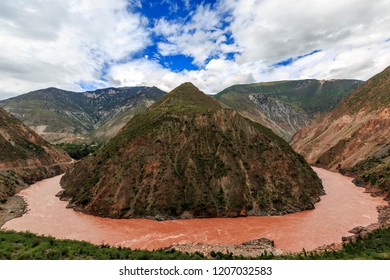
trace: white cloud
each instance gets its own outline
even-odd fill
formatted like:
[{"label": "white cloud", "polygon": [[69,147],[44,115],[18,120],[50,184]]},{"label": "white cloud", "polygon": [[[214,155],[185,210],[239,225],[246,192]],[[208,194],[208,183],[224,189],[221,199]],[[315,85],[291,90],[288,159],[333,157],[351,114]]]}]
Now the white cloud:
[{"label": "white cloud", "polygon": [[[231,26],[235,40],[242,50],[236,61],[240,64],[252,61],[261,61],[269,66],[276,62],[312,52],[314,50],[320,50],[337,56],[335,63],[331,63],[335,57],[329,55],[313,64],[306,65],[307,69],[303,71],[298,71],[297,67],[302,67],[297,60],[292,67],[286,67],[292,71],[290,77],[301,78],[294,75],[298,72],[306,73],[312,68],[322,68],[322,72],[317,70],[318,78],[330,76],[337,78],[332,73],[353,78],[368,78],[373,74],[383,69],[383,65],[390,64],[390,54],[387,47],[382,43],[389,37],[390,23],[390,2],[385,0],[373,1],[363,0],[321,1],[301,0],[294,1],[270,0],[250,0],[246,1],[227,1],[232,9],[234,19]],[[364,71],[367,75],[360,75],[355,70],[370,66],[370,70]],[[377,60],[377,53],[380,49],[382,54],[381,61]],[[287,69],[277,69],[273,72],[285,72]],[[352,53],[360,56],[354,58],[347,54]],[[322,57],[318,53],[316,57]]]},{"label": "white cloud", "polygon": [[13,1],[2,1],[0,5],[0,99],[32,90],[51,86],[55,86],[73,90],[81,90],[76,84],[80,81],[87,81],[91,83],[102,84],[99,80],[99,72],[105,63],[128,56],[144,48],[149,42],[148,34],[144,20],[140,15],[127,13],[128,2],[103,0],[99,1],[87,0],[58,1],[40,0],[33,0],[27,1],[15,0]]},{"label": "white cloud", "polygon": [[[321,79],[346,78],[367,79],[390,64],[390,42],[386,41],[390,36],[390,17],[387,12],[390,8],[390,1],[367,1],[359,0],[323,1],[300,0],[296,1],[268,0],[224,0],[219,2],[213,11],[210,6],[200,5],[186,23],[170,22],[165,19],[160,20],[154,30],[157,34],[164,35],[168,42],[161,42],[158,46],[162,55],[184,54],[193,58],[195,64],[203,68],[198,71],[185,71],[181,73],[171,73],[156,64],[155,73],[165,72],[149,79],[149,83],[158,84],[167,91],[180,81],[191,80],[207,93],[215,93],[232,84],[261,81],[313,78]],[[284,67],[271,67],[277,62],[311,53],[314,49],[322,51],[299,59]],[[226,11],[231,11],[231,25],[221,28],[220,23],[222,17],[226,15]],[[231,32],[236,44],[225,44],[224,32]],[[225,54],[237,51],[234,61],[226,60]],[[213,56],[220,57],[206,62]],[[172,78],[175,82],[169,81],[168,77]]]},{"label": "white cloud", "polygon": [[112,80],[116,85],[127,86],[156,86],[163,90],[168,91],[189,80],[206,93],[216,93],[222,89],[237,83],[253,83],[255,80],[251,72],[246,70],[248,67],[241,67],[232,61],[217,59],[213,59],[207,64],[205,68],[201,70],[187,71],[176,73],[165,68],[156,62],[144,59],[142,59],[122,64],[113,66],[109,74]]},{"label": "white cloud", "polygon": [[226,39],[225,33],[229,30],[223,26],[224,16],[223,12],[220,8],[213,9],[210,4],[205,5],[201,4],[196,9],[191,15],[187,23],[182,20],[171,22],[163,18],[158,20],[154,28],[154,32],[165,37],[167,42],[159,42],[158,47],[161,54],[165,56],[170,55],[184,55],[192,57],[196,65],[203,67],[210,57],[221,56],[229,47],[226,43]]},{"label": "white cloud", "polygon": [[[167,91],[185,81],[191,81],[207,93],[215,93],[233,84],[285,79],[318,78],[350,78],[367,79],[390,64],[390,0],[340,0],[336,1],[316,0],[285,1],[281,0],[219,0],[214,5],[202,4],[189,11],[187,18],[178,20],[161,19],[153,23],[153,29],[149,27],[150,22],[140,14],[128,12],[129,1],[91,0],[28,0],[0,1],[0,99],[31,90],[52,86],[73,90],[79,90],[78,82],[83,81],[100,86],[115,86],[156,85]],[[180,54],[191,57],[200,70],[175,72],[156,63],[156,57]],[[151,33],[164,38],[156,43],[160,54],[149,54],[141,59],[131,57],[151,44]],[[312,55],[303,57],[284,67],[272,67],[275,63],[310,53],[315,50],[322,50]],[[104,65],[107,81],[101,81],[101,70]],[[140,8],[142,1],[132,0],[129,4]],[[182,0],[186,8],[195,7],[188,0]],[[234,57],[227,58],[229,53],[236,53]],[[227,33],[234,41],[229,40]]]}]

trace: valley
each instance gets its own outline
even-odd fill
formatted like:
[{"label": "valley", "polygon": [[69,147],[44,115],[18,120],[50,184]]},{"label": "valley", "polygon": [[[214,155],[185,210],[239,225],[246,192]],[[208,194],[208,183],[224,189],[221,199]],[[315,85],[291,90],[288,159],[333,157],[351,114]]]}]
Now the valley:
[{"label": "valley", "polygon": [[309,126],[302,129],[296,133],[290,142],[291,146],[299,153],[303,155],[309,163],[321,167],[357,177],[356,182],[361,185],[379,186],[382,191],[390,192],[390,146],[389,142],[390,136],[390,66],[382,71],[363,84],[350,95],[338,104],[336,108]]},{"label": "valley", "polygon": [[[52,88],[23,96],[19,101],[10,99],[16,108],[28,98],[38,95],[49,111],[57,113],[53,119],[41,117],[55,124],[62,113],[72,117],[72,126],[67,120],[51,135],[40,123],[34,126],[36,132],[58,144],[53,146],[13,116],[1,109],[0,202],[0,224],[2,228],[47,235],[62,239],[82,240],[97,244],[151,250],[160,249],[207,254],[217,251],[256,258],[266,251],[275,255],[312,250],[341,249],[341,242],[389,225],[389,140],[389,67],[365,83],[354,80],[317,81],[313,80],[267,83],[233,86],[212,98],[187,82],[167,94],[155,88],[136,88],[112,89],[83,93],[71,93]],[[77,112],[68,114],[61,101],[63,97],[70,102]],[[86,116],[86,103],[90,108],[87,127],[81,116]],[[72,160],[60,147],[68,150],[77,161]],[[84,104],[81,95],[91,100]],[[21,107],[17,114],[25,117]],[[59,99],[52,103],[51,94]],[[295,134],[289,144],[285,141]]]},{"label": "valley", "polygon": [[[342,237],[353,235],[348,231],[358,226],[366,226],[378,222],[377,207],[387,205],[382,197],[372,197],[361,188],[356,188],[348,177],[321,169],[315,168],[316,172],[323,182],[327,195],[322,197],[315,209],[282,216],[274,216],[200,219],[157,221],[142,219],[111,219],[88,215],[66,208],[67,203],[58,199],[56,195],[61,189],[59,176],[41,181],[24,190],[20,194],[26,202],[28,211],[21,217],[8,222],[1,228],[25,231],[52,236],[61,239],[73,239],[108,245],[152,250],[178,244],[174,246],[179,250],[184,247],[188,250],[200,244],[204,247],[210,246],[210,252],[216,244],[237,244],[247,241],[262,238],[266,238],[274,241],[276,252],[299,252],[304,248],[308,251],[324,245],[341,242]],[[260,254],[261,250],[251,254]]]},{"label": "valley", "polygon": [[[243,275],[302,280],[347,278],[358,279],[382,278],[390,272],[388,263],[368,260],[390,260],[390,0],[325,1],[239,0],[98,0],[61,1],[33,0],[29,1],[0,1],[0,273],[3,278],[28,279],[122,279],[126,276],[146,276],[152,280],[166,278],[169,264],[161,262],[158,275],[144,275],[144,265],[150,273],[149,264],[131,260],[212,260],[194,269],[190,263],[179,275],[211,280],[210,275],[241,279]],[[239,260],[318,260],[327,259],[360,260],[356,262],[238,262]],[[5,262],[1,260],[124,260],[125,264],[115,262],[82,262]],[[174,262],[175,269],[187,263]]]},{"label": "valley", "polygon": [[15,196],[17,192],[31,184],[40,180],[58,175],[69,170],[70,164],[72,160],[64,151],[57,149],[16,118],[9,114],[0,107],[0,205],[0,225],[8,220],[21,215],[23,213],[24,203],[19,197]]}]

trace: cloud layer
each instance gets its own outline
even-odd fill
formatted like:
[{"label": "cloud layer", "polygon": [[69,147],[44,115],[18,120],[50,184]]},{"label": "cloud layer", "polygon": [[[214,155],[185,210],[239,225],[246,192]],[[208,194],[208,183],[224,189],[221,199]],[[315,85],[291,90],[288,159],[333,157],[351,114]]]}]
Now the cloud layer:
[{"label": "cloud layer", "polygon": [[[73,0],[69,1],[52,0],[0,1],[0,99],[42,88],[52,86],[73,90],[112,86],[155,85],[167,91],[185,81],[191,81],[208,93],[215,93],[233,84],[285,79],[315,78],[319,79],[346,78],[367,79],[390,64],[390,2],[386,0],[369,1],[365,0],[318,1],[302,0],[293,1],[271,0],[220,0],[213,4],[208,3],[193,4],[193,1],[182,1],[181,6],[185,8],[186,17],[174,17],[162,16],[156,19],[147,18],[142,12],[142,6],[147,5],[148,1]],[[187,57],[194,67],[178,71],[161,61],[178,55]],[[178,12],[178,1],[165,1],[172,13]]]}]

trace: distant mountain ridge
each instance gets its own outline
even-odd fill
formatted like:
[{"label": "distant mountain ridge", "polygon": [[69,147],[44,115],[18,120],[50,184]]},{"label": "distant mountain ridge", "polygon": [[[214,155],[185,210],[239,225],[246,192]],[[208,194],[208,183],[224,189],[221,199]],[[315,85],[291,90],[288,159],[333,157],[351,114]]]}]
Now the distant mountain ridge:
[{"label": "distant mountain ridge", "polygon": [[[6,100],[0,101],[0,105],[24,122],[40,135],[50,142],[106,142],[111,138],[136,114],[142,112],[152,104],[162,98],[166,93],[155,87],[126,87],[124,88],[110,88],[84,92],[74,92],[53,88],[44,89],[32,92]],[[271,129],[285,140],[289,140],[296,131],[308,125],[317,117],[331,110],[343,98],[362,82],[355,80],[332,80],[328,81],[308,80],[298,80],[296,81],[283,81],[231,86],[214,96],[223,106],[235,109],[242,115],[262,124]]]},{"label": "distant mountain ridge", "polygon": [[[110,138],[136,113],[145,109],[163,96],[166,93],[155,87],[125,87],[121,88],[109,88],[92,91],[82,92],[77,92],[67,91],[55,88],[50,88],[36,91],[25,94],[6,100],[0,101],[0,106],[11,113],[24,122],[35,131],[47,140],[51,142],[62,141],[71,141],[84,140],[94,136],[100,140],[106,140]],[[95,130],[105,125],[106,123],[110,123],[104,131],[91,136]]]},{"label": "distant mountain ridge", "polygon": [[223,217],[255,215],[284,214],[313,208],[323,191],[320,179],[300,155],[296,154],[285,141],[263,126],[243,117],[231,108],[223,108],[216,100],[205,94],[190,83],[184,83],[166,95],[144,112],[131,119],[121,131],[94,154],[78,162],[71,171],[64,175],[61,181],[64,191],[61,198],[70,200],[69,205],[80,211],[95,215],[118,218],[141,217],[160,219],[203,217]]},{"label": "distant mountain ridge", "polygon": [[218,93],[215,98],[225,106],[235,109],[243,115],[270,128],[277,134],[286,140],[290,140],[293,134],[301,128],[311,123],[314,118],[330,111],[345,97],[349,95],[363,81],[353,80],[318,80],[311,79],[307,80],[300,80],[269,82],[237,85],[232,86]]}]

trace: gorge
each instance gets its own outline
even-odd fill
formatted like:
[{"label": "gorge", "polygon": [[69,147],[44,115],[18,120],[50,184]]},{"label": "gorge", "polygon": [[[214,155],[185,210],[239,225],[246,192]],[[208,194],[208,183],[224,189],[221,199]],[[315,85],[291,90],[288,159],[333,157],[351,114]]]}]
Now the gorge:
[{"label": "gorge", "polygon": [[229,243],[236,244],[263,237],[274,241],[276,248],[288,251],[312,250],[319,246],[335,243],[340,243],[343,236],[352,235],[348,231],[357,226],[365,226],[377,222],[377,206],[388,204],[380,197],[373,197],[351,183],[351,178],[327,171],[323,169],[315,168],[316,172],[323,182],[327,195],[321,197],[321,201],[317,203],[315,209],[281,216],[226,218],[157,221],[145,219],[112,219],[92,216],[66,208],[67,202],[61,201],[55,196],[61,189],[59,182],[61,176],[41,181],[24,190],[20,194],[28,204],[28,211],[22,217],[9,221],[2,228],[20,231],[30,231],[34,233],[48,235],[60,238],[83,240],[98,244],[105,244],[109,245],[152,250],[176,244],[195,243],[225,244]]}]

